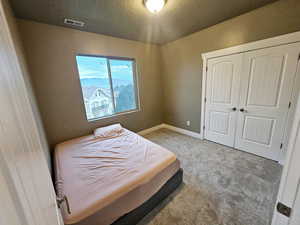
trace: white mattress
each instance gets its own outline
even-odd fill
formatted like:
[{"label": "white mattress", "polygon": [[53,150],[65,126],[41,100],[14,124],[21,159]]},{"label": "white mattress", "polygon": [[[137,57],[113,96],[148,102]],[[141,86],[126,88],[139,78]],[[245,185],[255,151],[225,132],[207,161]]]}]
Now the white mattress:
[{"label": "white mattress", "polygon": [[[91,135],[75,139],[57,145],[55,152],[56,174],[58,195],[67,195],[71,210],[69,215],[65,209],[62,213],[66,224],[71,224],[76,223],[92,215],[111,204],[125,195],[150,181],[154,177],[169,166],[176,161],[176,156],[172,153],[164,148],[149,141],[130,131],[126,130],[121,136],[109,139],[99,139]],[[136,207],[141,203],[138,200]],[[168,178],[172,175],[163,177]]]}]

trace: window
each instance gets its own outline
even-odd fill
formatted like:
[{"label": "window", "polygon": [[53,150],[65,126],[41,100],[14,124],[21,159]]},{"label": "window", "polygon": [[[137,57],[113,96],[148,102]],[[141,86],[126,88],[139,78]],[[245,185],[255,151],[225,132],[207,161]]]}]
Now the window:
[{"label": "window", "polygon": [[135,72],[135,61],[131,59],[108,57],[78,55],[76,58],[85,107],[86,115],[88,120],[93,120],[125,112],[134,111],[138,109],[137,92]]}]

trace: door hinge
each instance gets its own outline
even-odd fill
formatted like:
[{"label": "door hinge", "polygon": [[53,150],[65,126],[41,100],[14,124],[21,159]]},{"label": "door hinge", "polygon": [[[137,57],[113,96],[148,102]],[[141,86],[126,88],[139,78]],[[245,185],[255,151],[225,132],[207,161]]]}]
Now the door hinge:
[{"label": "door hinge", "polygon": [[203,126],[203,130],[205,130],[205,126]]},{"label": "door hinge", "polygon": [[206,73],[208,70],[208,66],[206,66]]},{"label": "door hinge", "polygon": [[289,102],[288,108],[292,107],[291,106],[291,102]]},{"label": "door hinge", "polygon": [[300,59],[300,52],[298,56],[298,62]]},{"label": "door hinge", "polygon": [[280,144],[280,149],[284,148],[283,147],[283,143]]},{"label": "door hinge", "polygon": [[204,100],[205,104],[207,102],[207,98],[205,96]]},{"label": "door hinge", "polygon": [[278,212],[281,214],[285,215],[286,217],[290,217],[292,209],[289,207],[280,202],[279,201],[276,207]]}]

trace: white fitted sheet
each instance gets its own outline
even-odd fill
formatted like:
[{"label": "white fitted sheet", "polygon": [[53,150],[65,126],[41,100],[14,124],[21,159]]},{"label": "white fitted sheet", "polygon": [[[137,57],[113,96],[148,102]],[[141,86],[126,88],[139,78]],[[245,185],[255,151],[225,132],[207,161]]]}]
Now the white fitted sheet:
[{"label": "white fitted sheet", "polygon": [[[66,195],[70,204],[71,214],[68,214],[65,209],[62,213],[66,224],[71,224],[76,223],[88,217],[109,205],[140,186],[148,183],[154,177],[169,166],[176,161],[176,156],[172,153],[164,148],[147,140],[140,136],[130,131],[125,129],[122,135],[118,137],[105,139],[101,138],[96,138],[92,135],[74,139],[57,145],[55,151],[55,165],[58,196]],[[166,176],[166,181],[172,175]],[[174,174],[177,168],[171,171]],[[138,200],[136,207],[141,203]]]}]

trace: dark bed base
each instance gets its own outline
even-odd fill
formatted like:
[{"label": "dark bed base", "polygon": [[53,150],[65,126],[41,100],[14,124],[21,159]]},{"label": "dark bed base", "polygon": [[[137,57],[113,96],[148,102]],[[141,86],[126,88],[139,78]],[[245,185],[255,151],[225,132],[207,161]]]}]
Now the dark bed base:
[{"label": "dark bed base", "polygon": [[175,175],[167,181],[167,183],[163,185],[163,187],[147,201],[137,208],[121,217],[116,221],[111,225],[136,225],[139,221],[156,207],[162,201],[167,197],[182,183],[183,177],[183,170],[179,169]]}]

